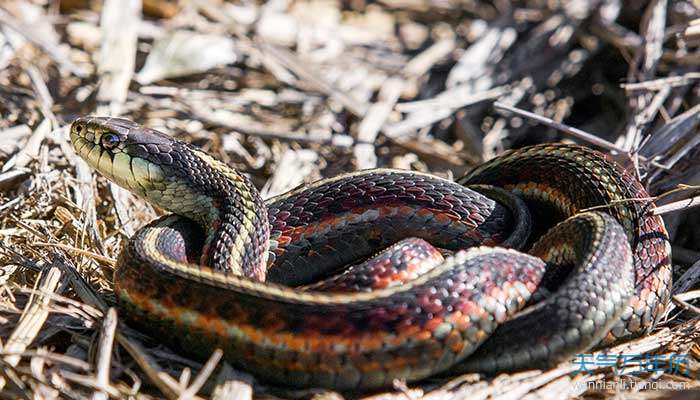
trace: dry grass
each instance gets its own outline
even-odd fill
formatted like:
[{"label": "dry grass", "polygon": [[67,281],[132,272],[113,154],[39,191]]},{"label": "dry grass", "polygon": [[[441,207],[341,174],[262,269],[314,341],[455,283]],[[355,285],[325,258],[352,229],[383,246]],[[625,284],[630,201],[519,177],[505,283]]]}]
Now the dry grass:
[{"label": "dry grass", "polygon": [[268,387],[224,364],[217,352],[206,362],[184,358],[119,323],[111,290],[111,276],[117,252],[134,230],[161,212],[94,174],[73,154],[64,128],[75,116],[87,114],[122,115],[194,143],[250,175],[267,198],[302,183],[346,171],[381,166],[426,171],[452,177],[507,148],[562,139],[588,143],[612,154],[638,173],[652,195],[661,195],[656,212],[663,214],[671,235],[678,278],[674,286],[674,305],[652,335],[606,350],[608,354],[688,354],[690,363],[678,374],[649,373],[621,378],[641,383],[681,382],[686,390],[590,388],[588,382],[603,383],[618,379],[611,368],[600,368],[589,374],[573,374],[579,366],[567,363],[556,369],[486,378],[474,374],[407,386],[397,381],[395,390],[368,398],[520,398],[697,397],[700,390],[697,291],[700,251],[695,187],[700,181],[699,113],[700,1],[672,1],[462,1],[386,0],[370,4],[364,1],[250,2],[135,0],[7,0],[0,3],[0,361],[2,398],[212,397],[223,398],[342,398],[342,394]]}]

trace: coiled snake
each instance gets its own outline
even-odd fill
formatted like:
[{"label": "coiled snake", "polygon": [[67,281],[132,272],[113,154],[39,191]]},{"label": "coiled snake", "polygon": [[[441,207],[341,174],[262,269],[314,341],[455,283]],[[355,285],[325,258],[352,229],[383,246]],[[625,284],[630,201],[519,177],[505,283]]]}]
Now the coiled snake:
[{"label": "coiled snake", "polygon": [[[184,352],[205,356],[215,348],[222,348],[228,361],[264,380],[285,385],[361,389],[390,386],[394,379],[417,380],[448,370],[495,371],[548,367],[600,343],[649,331],[668,303],[671,276],[669,243],[662,219],[647,213],[646,193],[638,181],[600,153],[581,146],[561,144],[537,145],[506,153],[482,165],[456,183],[427,174],[387,169],[360,171],[318,181],[264,202],[245,176],[197,148],[124,119],[87,117],[73,121],[69,135],[76,151],[88,164],[116,183],[179,216],[166,216],[137,231],[122,251],[113,280],[123,315]],[[529,255],[511,249],[529,247]],[[528,240],[530,231],[544,236]],[[340,267],[357,263],[342,274]]]}]

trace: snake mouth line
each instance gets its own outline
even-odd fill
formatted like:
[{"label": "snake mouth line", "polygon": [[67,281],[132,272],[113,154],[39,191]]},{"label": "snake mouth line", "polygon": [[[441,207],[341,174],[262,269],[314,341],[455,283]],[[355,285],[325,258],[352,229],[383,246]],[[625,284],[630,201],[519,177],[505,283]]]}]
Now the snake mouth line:
[{"label": "snake mouth line", "polygon": [[76,151],[90,166],[115,183],[150,199],[153,190],[161,191],[166,189],[164,174],[161,168],[152,163],[137,157],[132,156],[121,150],[105,150],[99,145],[78,136],[72,138]]},{"label": "snake mouth line", "polygon": [[126,120],[114,118],[87,117],[78,119],[71,124],[70,134],[71,140],[76,151],[89,165],[116,183],[143,194],[147,191],[155,189],[160,190],[165,189],[163,183],[165,175],[161,167],[152,161],[142,157],[135,151],[134,146],[145,147],[138,143],[136,138],[130,137],[133,124]]}]

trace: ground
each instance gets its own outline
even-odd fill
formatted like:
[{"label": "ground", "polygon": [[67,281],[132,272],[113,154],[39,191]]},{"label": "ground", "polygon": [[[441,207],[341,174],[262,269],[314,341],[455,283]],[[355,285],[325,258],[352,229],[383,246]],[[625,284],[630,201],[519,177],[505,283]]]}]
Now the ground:
[{"label": "ground", "polygon": [[[218,0],[178,1],[152,0],[7,0],[0,3],[0,285],[0,386],[4,398],[160,397],[357,398],[600,398],[632,396],[694,398],[698,391],[698,311],[694,304],[700,256],[695,186],[700,178],[698,164],[699,24],[699,1],[462,1],[387,0],[378,2],[286,1],[229,3]],[[92,172],[72,151],[65,128],[78,115],[121,115],[195,144],[248,175],[266,198],[320,178],[363,168],[390,167],[417,170],[452,178],[507,149],[540,142],[574,141],[605,151],[638,176],[657,202],[652,211],[664,216],[673,248],[674,283],[672,308],[652,334],[546,371],[533,371],[490,378],[468,375],[407,385],[401,382],[385,393],[348,394],[269,387],[227,366],[214,354],[208,363],[184,358],[118,322],[111,282],[114,263],[125,241],[137,228],[163,213]],[[621,367],[633,367],[624,357],[639,354],[677,362],[677,369],[657,368],[638,374],[622,374]]]}]

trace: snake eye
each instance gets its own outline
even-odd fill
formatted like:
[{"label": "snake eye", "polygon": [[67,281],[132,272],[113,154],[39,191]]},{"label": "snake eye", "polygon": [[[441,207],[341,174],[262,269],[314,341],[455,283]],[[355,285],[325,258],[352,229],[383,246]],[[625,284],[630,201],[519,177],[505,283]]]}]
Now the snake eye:
[{"label": "snake eye", "polygon": [[119,136],[115,134],[111,133],[106,133],[102,135],[101,139],[101,143],[104,148],[108,149],[112,149],[118,145],[120,141]]}]

